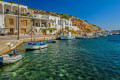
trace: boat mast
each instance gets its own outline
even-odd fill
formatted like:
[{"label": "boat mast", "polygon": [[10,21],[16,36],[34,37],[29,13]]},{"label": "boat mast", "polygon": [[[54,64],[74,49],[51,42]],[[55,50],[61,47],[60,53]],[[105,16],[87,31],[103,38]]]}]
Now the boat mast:
[{"label": "boat mast", "polygon": [[31,20],[32,25],[31,26],[31,44],[32,42],[32,29],[33,21],[33,17]]},{"label": "boat mast", "polygon": [[[80,26],[79,26],[79,35],[80,35]],[[80,24],[81,25],[81,24]]]}]

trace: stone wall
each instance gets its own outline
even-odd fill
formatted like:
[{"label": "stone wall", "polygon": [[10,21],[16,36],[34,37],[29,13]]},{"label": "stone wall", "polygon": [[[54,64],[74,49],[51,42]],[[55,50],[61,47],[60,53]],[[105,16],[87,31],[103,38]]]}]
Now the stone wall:
[{"label": "stone wall", "polygon": [[[0,55],[6,54],[8,52],[14,50],[17,46],[21,45],[22,43],[29,42],[31,41],[31,38],[24,38],[24,39],[20,39],[20,40],[13,40],[13,41],[12,40],[10,41],[8,40],[8,41],[6,41],[6,43],[4,44],[2,48],[0,48]],[[35,37],[35,38],[32,38],[32,41],[45,41],[45,40],[52,39],[55,40],[56,38],[55,36],[50,36],[50,37]],[[15,43],[15,45],[14,46],[11,46],[12,43]],[[5,44],[7,44],[6,46]],[[9,44],[8,43],[9,43]]]},{"label": "stone wall", "polygon": [[[18,28],[18,17],[16,16],[9,15],[5,15],[5,27],[8,32],[10,32],[10,29],[13,29],[14,30],[14,34],[17,32]],[[26,17],[20,16],[19,21],[19,29],[21,34],[21,29],[26,29],[26,33],[30,31],[32,25],[31,18],[30,17]],[[13,19],[13,24],[11,26],[9,23],[9,19]],[[23,20],[26,20],[27,21],[27,25],[25,26],[23,26]]]}]

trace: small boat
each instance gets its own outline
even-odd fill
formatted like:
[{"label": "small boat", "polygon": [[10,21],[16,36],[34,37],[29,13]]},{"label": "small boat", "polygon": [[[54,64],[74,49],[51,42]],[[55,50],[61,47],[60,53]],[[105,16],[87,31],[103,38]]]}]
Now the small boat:
[{"label": "small boat", "polygon": [[24,59],[24,55],[22,54],[15,54],[19,51],[18,50],[14,50],[13,53],[14,54],[7,54],[0,56],[0,65],[9,64],[14,63],[22,59],[23,57]]},{"label": "small boat", "polygon": [[45,41],[37,41],[35,42],[27,42],[27,44],[24,44],[24,48],[27,50],[34,50],[41,49],[47,47],[47,45]]},{"label": "small boat", "polygon": [[96,37],[94,36],[85,36],[87,37],[82,36],[78,36],[78,37],[75,38],[78,39],[92,39]]},{"label": "small boat", "polygon": [[31,28],[31,42],[26,42],[28,43],[24,44],[24,48],[27,50],[34,50],[41,49],[47,47],[47,46],[46,42],[42,41],[34,41],[33,43],[32,38],[32,25]]},{"label": "small boat", "polygon": [[109,31],[108,36],[114,35],[110,32]]},{"label": "small boat", "polygon": [[67,40],[74,39],[74,37],[71,37],[71,32],[69,32],[66,36],[62,35],[60,36],[61,38],[61,40]]},{"label": "small boat", "polygon": [[61,36],[61,40],[67,40],[74,39],[74,37],[65,36]]},{"label": "small boat", "polygon": [[56,43],[56,40],[48,40],[45,42],[50,43]]}]

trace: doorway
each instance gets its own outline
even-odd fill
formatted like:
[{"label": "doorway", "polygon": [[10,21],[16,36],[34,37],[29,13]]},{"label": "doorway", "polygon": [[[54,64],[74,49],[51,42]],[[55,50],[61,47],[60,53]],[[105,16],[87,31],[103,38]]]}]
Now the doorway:
[{"label": "doorway", "polygon": [[14,29],[10,29],[11,36],[12,35],[14,35]]}]

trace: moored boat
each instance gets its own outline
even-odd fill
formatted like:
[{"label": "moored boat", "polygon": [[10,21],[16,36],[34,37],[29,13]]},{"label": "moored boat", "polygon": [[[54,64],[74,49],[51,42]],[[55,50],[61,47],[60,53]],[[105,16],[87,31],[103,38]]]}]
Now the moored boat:
[{"label": "moored boat", "polygon": [[82,36],[78,36],[78,37],[75,38],[78,39],[92,39],[96,37],[94,36],[85,36],[87,37]]},{"label": "moored boat", "polygon": [[47,46],[46,42],[42,41],[38,41],[34,42],[26,42],[28,43],[24,44],[24,48],[27,50],[32,50],[41,49],[47,47]]},{"label": "moored boat", "polygon": [[13,54],[7,54],[0,56],[0,65],[9,64],[14,63],[22,59],[23,57],[24,59],[24,55],[22,54],[16,54],[17,52],[17,50],[15,50],[14,49]]},{"label": "moored boat", "polygon": [[61,40],[67,40],[74,39],[74,37],[65,36],[61,36]]},{"label": "moored boat", "polygon": [[56,43],[56,40],[48,40],[45,42],[50,43]]},{"label": "moored boat", "polygon": [[60,36],[61,38],[61,40],[67,40],[74,39],[74,37],[71,37],[71,32],[69,32],[66,36],[62,35]]}]

